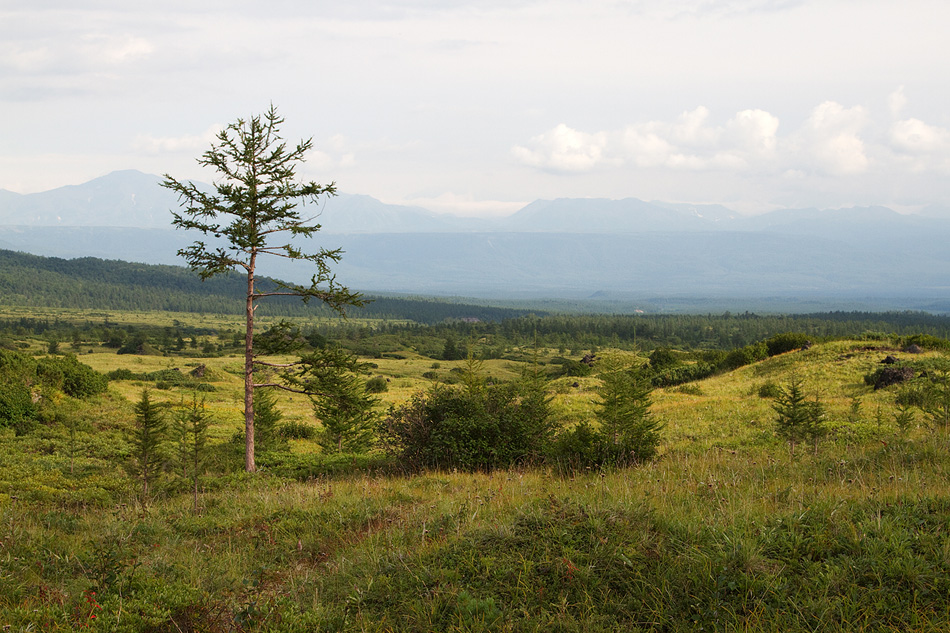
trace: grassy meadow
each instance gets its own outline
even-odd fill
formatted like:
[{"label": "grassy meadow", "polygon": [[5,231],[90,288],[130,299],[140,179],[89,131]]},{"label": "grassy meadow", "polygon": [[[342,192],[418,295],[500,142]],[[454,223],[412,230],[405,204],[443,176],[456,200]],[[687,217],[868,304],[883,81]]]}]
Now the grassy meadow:
[{"label": "grassy meadow", "polygon": [[[156,400],[173,406],[195,394],[185,387],[158,388],[144,380],[112,380],[106,393],[83,402],[62,397],[71,425],[50,422],[23,436],[0,428],[0,630],[7,631],[784,631],[950,631],[950,435],[919,412],[902,428],[895,423],[895,388],[873,391],[863,380],[889,354],[908,357],[892,339],[823,342],[709,378],[653,391],[651,413],[664,424],[658,457],[637,467],[572,470],[553,462],[484,473],[446,471],[405,474],[380,455],[323,456],[313,439],[291,439],[289,456],[261,459],[261,473],[241,473],[243,446],[233,440],[242,427],[242,359],[235,355],[119,355],[98,345],[74,342],[80,361],[103,373],[123,368],[137,374],[205,367],[201,393],[213,423],[210,432],[216,463],[232,465],[202,479],[196,507],[186,479],[166,472],[157,493],[146,500],[124,469],[134,404],[147,384]],[[826,407],[828,434],[817,443],[791,447],[775,435],[773,401],[759,394],[797,379]],[[409,351],[372,360],[371,375],[389,379],[379,407],[403,403],[438,377],[464,367],[466,361],[439,361]],[[593,417],[597,367],[590,376],[556,378],[549,386],[555,418],[564,428]],[[278,403],[286,421],[318,426],[304,396],[280,394]],[[526,364],[515,360],[485,360],[479,371],[497,380],[514,380]],[[598,350],[600,367],[644,364],[648,355],[613,349]],[[196,319],[195,315],[109,314],[113,322],[162,324]],[[239,329],[236,317],[206,317],[217,329]],[[926,351],[913,360],[943,360],[944,352]],[[42,341],[26,341],[23,348],[41,355]],[[557,350],[538,350],[538,360],[549,363]]]}]

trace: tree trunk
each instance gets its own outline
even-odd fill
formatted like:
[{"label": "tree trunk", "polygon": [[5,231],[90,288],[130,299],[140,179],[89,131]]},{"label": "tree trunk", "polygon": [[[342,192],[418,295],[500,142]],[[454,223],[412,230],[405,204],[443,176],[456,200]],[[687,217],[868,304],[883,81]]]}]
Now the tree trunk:
[{"label": "tree trunk", "polygon": [[245,350],[245,429],[246,437],[245,468],[247,472],[256,472],[254,434],[253,391],[254,386],[253,375],[253,336],[254,314],[254,274],[256,253],[252,252],[249,262],[247,280],[246,319]]}]

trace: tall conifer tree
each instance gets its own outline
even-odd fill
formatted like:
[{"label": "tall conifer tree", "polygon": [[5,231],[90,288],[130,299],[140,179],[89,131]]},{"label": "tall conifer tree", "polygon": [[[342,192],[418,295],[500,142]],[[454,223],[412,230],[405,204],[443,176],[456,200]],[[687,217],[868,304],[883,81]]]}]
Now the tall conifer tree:
[{"label": "tall conifer tree", "polygon": [[[173,212],[173,225],[177,228],[195,230],[219,240],[224,238],[224,244],[197,241],[178,252],[203,279],[238,269],[246,276],[245,381],[245,470],[256,471],[253,402],[255,364],[262,364],[256,357],[254,345],[254,316],[257,301],[267,296],[288,295],[301,297],[305,302],[316,299],[341,312],[348,306],[361,305],[360,296],[337,283],[329,267],[330,263],[339,261],[342,251],[321,249],[308,253],[296,245],[291,238],[311,238],[321,227],[302,214],[298,206],[336,193],[335,184],[298,183],[296,171],[313,145],[308,138],[290,149],[279,132],[284,120],[273,106],[264,114],[237,120],[219,133],[211,148],[198,159],[199,165],[216,169],[219,178],[214,184],[214,193],[206,193],[191,182],[181,182],[166,174],[162,186],[177,192],[183,208],[180,213]],[[255,282],[259,255],[270,255],[313,263],[316,269],[308,286],[280,282],[275,289],[262,290]],[[295,389],[279,383],[272,386]]]}]

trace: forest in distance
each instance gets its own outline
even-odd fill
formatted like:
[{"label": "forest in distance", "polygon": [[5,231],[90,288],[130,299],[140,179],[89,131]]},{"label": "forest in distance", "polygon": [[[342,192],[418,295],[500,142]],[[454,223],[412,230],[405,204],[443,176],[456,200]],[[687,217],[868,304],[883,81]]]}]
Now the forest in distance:
[{"label": "forest in distance", "polygon": [[207,631],[214,633],[309,631],[943,631],[950,623],[950,504],[945,487],[950,460],[950,316],[922,312],[594,314],[410,297],[380,297],[344,318],[310,307],[262,304],[256,341],[263,358],[281,364],[288,342],[309,354],[344,354],[357,359],[356,399],[368,407],[351,415],[320,401],[285,392],[256,400],[260,471],[243,472],[241,283],[224,278],[200,284],[187,269],[94,260],[59,260],[0,252],[0,373],[0,626],[13,631]]}]

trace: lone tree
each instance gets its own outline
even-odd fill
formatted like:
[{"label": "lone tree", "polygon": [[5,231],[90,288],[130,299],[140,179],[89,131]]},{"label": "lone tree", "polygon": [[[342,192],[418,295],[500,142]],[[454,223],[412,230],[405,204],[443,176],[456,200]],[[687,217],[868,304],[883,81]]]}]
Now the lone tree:
[{"label": "lone tree", "polygon": [[[219,174],[212,193],[203,192],[193,182],[181,182],[166,174],[162,186],[178,193],[182,210],[173,214],[173,224],[176,228],[197,230],[218,240],[224,239],[224,244],[198,241],[178,252],[203,279],[238,269],[246,273],[245,392],[244,400],[246,437],[245,470],[255,472],[253,391],[255,364],[266,364],[256,359],[254,344],[254,315],[257,301],[265,297],[279,295],[299,296],[305,302],[315,298],[341,313],[349,306],[363,305],[360,296],[337,283],[328,265],[341,259],[341,249],[306,253],[292,242],[293,238],[309,238],[321,228],[312,218],[303,216],[297,206],[336,194],[335,183],[323,184],[297,182],[296,169],[312,146],[311,138],[289,148],[280,134],[280,127],[284,120],[273,105],[263,116],[256,115],[247,120],[241,119],[227,126],[197,162],[204,167],[213,167]],[[276,287],[262,289],[254,284],[259,255],[272,255],[289,259],[310,261],[317,268],[309,286],[278,282]],[[294,387],[269,382],[268,386],[298,390]]]},{"label": "lone tree", "polygon": [[792,453],[794,453],[795,445],[801,441],[812,440],[817,454],[818,439],[826,432],[824,424],[825,420],[825,411],[817,396],[813,402],[806,399],[803,379],[796,378],[790,381],[787,388],[780,389],[774,400],[773,409],[777,415],[775,422],[777,434],[788,442]]}]

